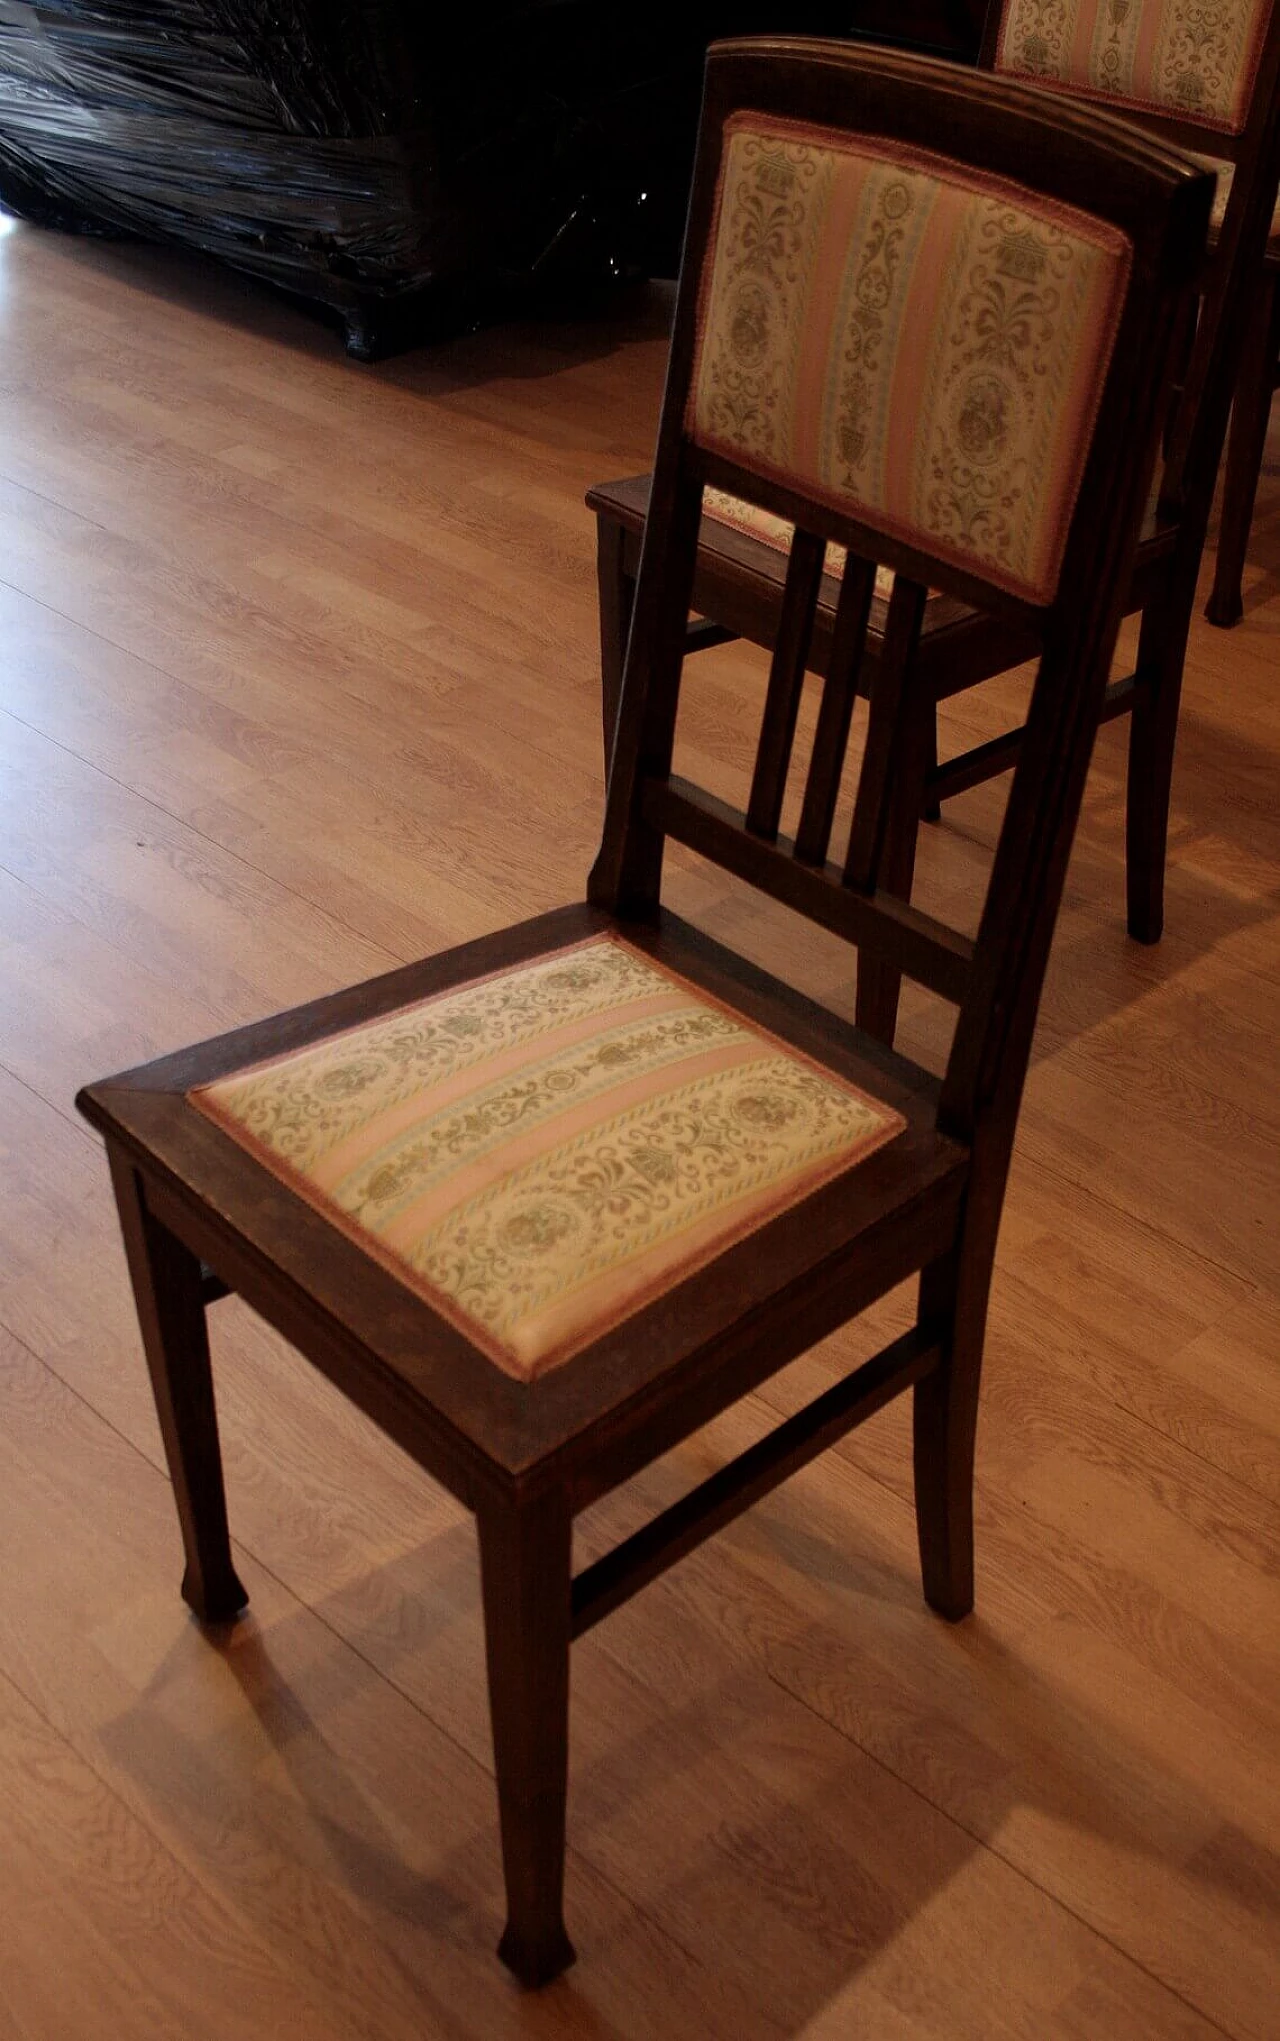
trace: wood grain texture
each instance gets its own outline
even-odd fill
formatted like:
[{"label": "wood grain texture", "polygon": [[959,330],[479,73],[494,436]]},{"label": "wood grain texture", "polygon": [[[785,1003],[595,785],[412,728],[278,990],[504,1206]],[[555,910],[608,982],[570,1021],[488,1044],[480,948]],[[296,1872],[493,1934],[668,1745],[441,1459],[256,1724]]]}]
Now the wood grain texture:
[{"label": "wood grain texture", "polygon": [[[303,316],[185,261],[15,231],[0,240],[0,614],[6,650],[0,684],[0,1397],[3,2041],[173,2035],[704,2037],[1269,2036],[1280,1986],[1276,1732],[1280,1428],[1274,1061],[1280,987],[1275,451],[1263,478],[1244,624],[1228,639],[1195,624],[1179,744],[1165,941],[1141,952],[1117,931],[1124,759],[1116,730],[1100,739],[1042,1015],[997,1269],[978,1460],[978,1617],[955,1633],[920,1610],[903,1409],[886,1412],[582,1642],[573,1664],[569,1897],[581,1963],[539,2001],[521,1999],[491,1959],[502,1911],[475,1542],[465,1516],[234,1301],[211,1320],[236,1559],[256,1614],[229,1650],[206,1644],[177,1600],[180,1553],[102,1156],[69,1105],[77,1083],[576,896],[595,844],[600,808],[594,549],[585,485],[648,464],[664,357],[662,291],[597,326],[505,329],[372,371],[351,369]],[[579,1563],[677,1496],[862,1354],[838,1339],[584,1521]],[[852,1012],[837,944],[674,854],[678,910]],[[677,737],[693,772],[735,795],[763,712],[764,662],[732,647],[702,654]],[[974,897],[1001,790],[961,796],[921,839],[917,897],[950,915]],[[943,709],[944,752],[995,733],[1018,697],[1015,679]],[[940,1061],[946,1011],[911,992],[901,1023],[908,1051]],[[867,1348],[900,1330],[891,1299],[866,1329]],[[807,688],[796,743],[805,762],[818,706]]]}]

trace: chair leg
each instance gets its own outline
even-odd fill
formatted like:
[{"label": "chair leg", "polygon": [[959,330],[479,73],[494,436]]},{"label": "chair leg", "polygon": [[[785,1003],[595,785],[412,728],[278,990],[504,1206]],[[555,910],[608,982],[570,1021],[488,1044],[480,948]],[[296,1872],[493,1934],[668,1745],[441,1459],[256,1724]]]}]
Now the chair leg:
[{"label": "chair leg", "polygon": [[622,526],[601,513],[597,515],[597,574],[601,649],[602,715],[606,779],[611,762],[636,583],[625,567],[625,534]]},{"label": "chair leg", "polygon": [[1137,941],[1154,945],[1163,932],[1165,874],[1172,775],[1182,679],[1195,593],[1196,567],[1200,551],[1187,546],[1171,559],[1159,590],[1148,603],[1142,618],[1136,672],[1137,687],[1130,721],[1126,818],[1126,868],[1129,934]]},{"label": "chair leg", "polygon": [[974,1600],[973,1484],[978,1405],[992,1255],[978,1256],[971,1248],[958,1262],[936,1264],[921,1276],[920,1317],[941,1319],[950,1326],[939,1368],[916,1384],[913,1394],[913,1466],[918,1538],[924,1593],[928,1606],[948,1620],[956,1622],[970,1613]]},{"label": "chair leg", "polygon": [[527,1505],[482,1503],[478,1519],[489,1688],[508,1916],[497,1954],[524,1984],[535,1987],[551,1981],[575,1960],[563,1919],[569,1692],[571,1516],[561,1496],[552,1496]]},{"label": "chair leg", "polygon": [[232,1621],[249,1601],[232,1563],[199,1260],[147,1211],[140,1176],[124,1156],[113,1151],[110,1160],[118,1211],[163,1442],[174,1490],[186,1558],[181,1594],[196,1615],[207,1624]]},{"label": "chair leg", "polygon": [[925,822],[938,823],[941,819],[941,806],[937,793],[929,787],[928,776],[936,773],[939,762],[937,738],[937,714],[935,709],[929,728],[925,760],[926,780],[921,806],[921,817]]},{"label": "chair leg", "polygon": [[1243,615],[1241,586],[1280,353],[1280,273],[1268,271],[1250,320],[1236,388],[1226,458],[1214,585],[1204,613],[1210,623],[1223,628],[1232,627]]}]

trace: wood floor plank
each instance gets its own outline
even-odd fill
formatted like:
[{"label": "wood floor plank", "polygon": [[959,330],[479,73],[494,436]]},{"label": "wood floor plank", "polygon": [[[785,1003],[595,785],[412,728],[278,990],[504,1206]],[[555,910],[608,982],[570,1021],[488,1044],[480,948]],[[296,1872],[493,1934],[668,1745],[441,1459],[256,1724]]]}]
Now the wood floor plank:
[{"label": "wood floor plank", "polygon": [[[1019,1590],[1017,1552],[984,1517],[982,1617],[958,1632],[919,1620],[910,1509],[852,1471],[836,1508],[832,1481],[803,1478],[672,1577],[679,1621],[641,1601],[620,1636],[673,1706],[708,1677],[722,1635],[931,1802],[1142,1963],[1144,1969],[1232,2031],[1266,2034],[1276,1957],[1265,1932],[1274,1912],[1280,1863],[1274,1845],[1280,1801],[1274,1722],[1256,1722],[1257,1691],[1228,1711],[1220,1695],[1240,1654],[1217,1632],[1218,1681],[1187,1680],[1184,1628],[1171,1608],[1154,1640],[1146,1628],[1135,1579],[1077,1549],[1062,1564],[1104,1590],[1128,1619],[1108,1641],[1087,1595],[1076,1619],[1037,1616]],[[1064,1580],[1050,1588],[1051,1607],[1071,1599]],[[738,1565],[753,1576],[750,1594],[734,1582]]]},{"label": "wood floor plank", "polygon": [[0,2034],[89,2040],[106,2032],[126,2032],[167,2041],[176,2033],[198,2037],[256,2037],[304,2017],[309,2032],[336,2041],[358,2034],[338,2007],[327,2007],[297,1966],[280,1967],[257,1937],[188,1872],[6,1679],[0,1674],[0,1778],[5,1810],[5,1843],[0,1855],[0,1904],[3,1908],[5,1968]]},{"label": "wood floor plank", "polygon": [[[0,1651],[14,1681],[76,1754],[106,1784],[111,1800],[169,1844],[176,1859],[207,1888],[203,1907],[233,1914],[240,1935],[261,1938],[283,1966],[364,2036],[660,2035],[663,2007],[689,1989],[680,2024],[716,2036],[735,2030],[734,1989],[673,1946],[577,1856],[571,1872],[582,1936],[604,1950],[603,1973],[583,1990],[566,1986],[526,2001],[491,1956],[501,1921],[496,1822],[486,1752],[470,1757],[239,1550],[256,1613],[221,1649],[203,1638],[172,1590],[169,1485],[34,1359],[0,1334],[10,1424],[0,1445],[0,1513],[7,1549],[19,1557],[24,1590],[0,1611]],[[81,1899],[101,1916],[91,1861],[75,1880]],[[76,1848],[80,1822],[69,1821],[63,1849]],[[126,1914],[145,1897],[124,1891],[118,1903]]]},{"label": "wood floor plank", "polygon": [[[453,1605],[431,1634],[397,1638],[393,1686],[367,1662],[376,1645],[367,1629],[360,1659],[338,1645],[327,1604],[323,1629],[249,1561],[257,1617],[220,1653],[204,1643],[174,1597],[145,1584],[168,1529],[165,1484],[157,1473],[129,1474],[131,1451],[12,1342],[4,1349],[12,1422],[3,1446],[3,1533],[23,1564],[24,1604],[0,1632],[5,1659],[135,1814],[175,1826],[223,1904],[271,1926],[281,1954],[345,2001],[356,1984],[342,1912],[358,1914],[394,1955],[377,2001],[380,2022],[404,2021],[403,1971],[430,1957],[435,1978],[480,1953],[487,1922],[472,1881],[496,1896],[473,1565],[462,1597],[447,1556],[461,1523],[417,1555],[436,1583],[454,1577]],[[590,1693],[577,1709],[576,1832],[570,1883],[589,1937],[599,1873],[607,1915],[618,1891],[679,1951],[695,1941],[711,2006],[695,2008],[703,2031],[726,2031],[715,2004],[726,1971],[751,2004],[734,2009],[738,2032],[785,2032],[836,1994],[858,2009],[857,1973],[874,1963],[875,1993],[930,2033],[1034,2035],[1085,1979],[1102,1994],[1113,1975],[1123,2004],[1136,1989],[1125,1960],[935,1811],[769,1679],[728,1658],[678,1693],[648,1678],[624,1642],[595,1659]],[[994,2027],[972,1937],[975,1917],[1002,1920],[1007,2001]],[[1186,2008],[1147,1981],[1144,1991],[1153,2034],[1194,2032]],[[489,1994],[475,1994],[458,2031],[489,2033],[507,1989],[494,1973]],[[127,1519],[106,1546],[96,1530],[125,1486],[134,1491]],[[69,1556],[75,1560],[75,1596],[52,1592]],[[664,1990],[678,2002],[680,1958],[669,1953]],[[35,1551],[28,1526],[38,1519],[53,1539]],[[1023,1976],[1016,1953],[1030,1943],[1040,1958]],[[429,1713],[407,1705],[424,1680]],[[105,1623],[85,1620],[96,1606],[113,1610]],[[565,2003],[554,2031],[574,2031]],[[267,1860],[282,1857],[266,1890]]]}]

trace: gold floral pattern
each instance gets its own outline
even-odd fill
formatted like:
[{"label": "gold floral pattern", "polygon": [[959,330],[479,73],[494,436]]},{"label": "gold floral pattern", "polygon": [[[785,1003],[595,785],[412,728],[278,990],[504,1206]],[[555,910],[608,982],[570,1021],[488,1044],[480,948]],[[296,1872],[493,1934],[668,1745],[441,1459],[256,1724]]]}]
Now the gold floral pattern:
[{"label": "gold floral pattern", "polygon": [[1080,328],[1091,276],[1069,234],[1046,223],[1036,224],[1021,210],[990,199],[971,210],[942,330],[946,344],[935,350],[926,382],[916,478],[931,531],[957,549],[1026,568],[1026,521],[1041,494],[1048,463],[1054,460],[1055,412],[1044,402],[1045,390],[1064,381],[1063,347]]},{"label": "gold floral pattern", "polygon": [[1135,106],[1148,106],[1234,134],[1245,125],[1262,40],[1272,11],[1272,0],[1007,0],[998,46],[997,68],[1055,82],[1083,92]]},{"label": "gold floral pattern", "polygon": [[790,379],[794,363],[777,338],[792,329],[803,311],[804,284],[813,261],[815,228],[820,221],[824,164],[812,149],[790,144],[784,137],[742,136],[732,171],[737,196],[723,255],[723,322],[728,344],[709,371],[709,407],[737,443],[767,457],[776,451],[778,418],[785,418],[795,398]]},{"label": "gold floral pattern", "polygon": [[556,1363],[745,1232],[893,1136],[901,1117],[718,1005],[620,940],[607,936],[473,983],[194,1091],[193,1104],[454,1320],[501,1366],[526,1380]]},{"label": "gold floral pattern", "polygon": [[559,1116],[571,1101],[577,1105],[607,1091],[638,1069],[654,1071],[735,1039],[735,1024],[725,1015],[709,1009],[661,1016],[645,1026],[627,1020],[577,1046],[522,1064],[515,1074],[469,1091],[461,1103],[430,1113],[425,1095],[409,1130],[334,1184],[335,1197],[364,1225],[378,1231],[413,1199],[459,1166],[487,1156],[518,1132],[526,1133]]},{"label": "gold floral pattern", "polygon": [[652,983],[652,968],[635,952],[613,945],[544,958],[518,972],[481,980],[326,1040],[310,1049],[221,1081],[209,1094],[249,1135],[302,1173],[371,1120],[408,1099],[418,1099],[466,1070],[484,1065],[518,1043],[525,1052],[554,1028],[587,1017],[597,1021],[632,1001]]},{"label": "gold floral pattern", "polygon": [[[729,122],[712,254],[706,275],[687,428],[694,439],[750,469],[805,488],[862,520],[1040,603],[1052,598],[1081,471],[1081,452],[1112,344],[1131,250],[1124,237],[1101,222],[930,155],[881,161],[871,144],[814,130],[762,128],[756,115]],[[793,171],[784,234],[761,232],[778,163]],[[741,317],[746,285],[765,291],[770,316],[747,332]]]},{"label": "gold floral pattern", "polygon": [[844,344],[836,437],[846,485],[853,492],[865,477],[874,447],[884,440],[883,412],[887,393],[884,363],[896,344],[893,311],[902,307],[902,295],[895,286],[910,245],[913,216],[919,213],[919,193],[912,180],[894,171],[874,185],[865,225],[865,236],[852,271],[851,290],[844,314]]},{"label": "gold floral pattern", "polygon": [[414,1246],[410,1265],[521,1358],[534,1359],[545,1337],[559,1338],[581,1298],[588,1307],[603,1285],[617,1300],[621,1278],[631,1298],[643,1292],[647,1257],[669,1266],[667,1251],[709,1219],[734,1232],[755,1204],[772,1210],[781,1190],[800,1184],[808,1172],[864,1141],[873,1121],[870,1107],[851,1100],[825,1077],[784,1054],[764,1054],[728,1074],[697,1079],[600,1123],[458,1206]]}]

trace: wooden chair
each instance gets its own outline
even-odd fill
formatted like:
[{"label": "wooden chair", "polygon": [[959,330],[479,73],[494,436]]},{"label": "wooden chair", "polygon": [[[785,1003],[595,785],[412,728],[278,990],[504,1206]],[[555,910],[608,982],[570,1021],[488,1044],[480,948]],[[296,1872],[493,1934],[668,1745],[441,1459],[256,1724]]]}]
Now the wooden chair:
[{"label": "wooden chair", "polygon": [[[1161,419],[1165,368],[1204,245],[1211,180],[1131,130],[1001,81],[895,55],[789,41],[724,44],[711,55],[687,247],[603,840],[587,900],[84,1090],[78,1105],[104,1135],[185,1547],[184,1598],[205,1623],[231,1620],[246,1603],[229,1544],[204,1309],[235,1290],[477,1515],[508,1916],[499,1954],[529,1984],[551,1978],[573,1958],[562,1919],[570,1641],[888,1399],[913,1387],[919,1536],[926,1599],[953,1620],[973,1603],[972,1465],[986,1303],[1007,1169],[1046,957]],[[1028,727],[975,941],[909,907],[880,884],[888,822],[903,784],[918,792],[923,712],[918,634],[929,587],[997,616],[1041,651]],[[744,816],[671,775],[671,758],[704,485],[721,485],[796,521],[766,723]],[[679,839],[956,1003],[956,1039],[940,1082],[691,929],[659,906],[665,839]],[[921,385],[910,428],[943,464],[978,433],[1007,477],[1016,511],[1002,536],[972,535],[949,494],[907,463],[884,498],[861,490],[814,434],[849,340],[841,290],[882,226],[911,270],[909,316],[935,333],[934,383]],[[603,1558],[571,1574],[574,1516],[917,1271],[919,1308],[909,1331]],[[827,540],[850,549],[800,845],[776,839],[796,696]],[[825,863],[826,835],[878,563],[896,571],[847,865]],[[985,348],[979,328],[1008,277],[1044,279],[1043,324],[1012,361]],[[1027,440],[1052,456],[1028,468]]]},{"label": "wooden chair", "polygon": [[[1136,668],[1106,690],[1102,719],[1130,714],[1127,838],[1128,929],[1137,940],[1155,942],[1162,932],[1168,816],[1181,681],[1195,588],[1244,332],[1267,239],[1280,165],[1280,0],[1211,0],[1191,22],[1186,0],[1065,0],[1049,9],[1039,0],[992,0],[980,62],[985,68],[1051,85],[1069,104],[1084,99],[1112,106],[1176,146],[1207,153],[1232,179],[1166,460],[1132,573],[1124,609],[1143,614]],[[769,647],[776,641],[785,576],[786,525],[720,493],[704,521],[692,598],[690,650],[741,638]],[[605,763],[609,760],[649,488],[648,476],[593,487],[586,500],[597,515]],[[920,655],[939,702],[1022,663],[1030,647],[1016,628],[940,592],[927,604]],[[936,818],[940,802],[1008,769],[1022,737],[1014,730],[930,768],[922,812]],[[811,671],[826,676],[835,621],[836,579],[825,576],[809,654]],[[884,596],[873,601],[868,679],[872,679],[888,616]],[[865,1026],[892,1029],[896,1000],[878,1012],[863,999],[858,1017]],[[908,890],[914,859],[914,838],[896,860]]]},{"label": "wooden chair", "polygon": [[[1247,92],[1250,59],[1260,52],[1268,8],[1240,0],[1217,0],[1195,10],[1184,0],[1159,0],[1123,10],[1077,8],[1099,16],[1087,54],[1065,22],[1057,46],[1042,56],[1044,10],[1041,0],[1007,0],[1003,36],[997,41],[994,20],[988,28],[983,57],[1027,74],[1049,73],[1064,88],[1117,93],[1133,115],[1174,134],[1166,116],[1190,116],[1195,126],[1175,137],[1207,157],[1220,177],[1210,239],[1223,228],[1232,181],[1240,176],[1261,181],[1263,213],[1269,220],[1262,263],[1248,257],[1238,319],[1243,335],[1227,377],[1234,399],[1223,483],[1223,503],[1213,589],[1204,613],[1213,624],[1232,626],[1242,615],[1241,580],[1272,396],[1280,378],[1280,208],[1276,204],[1276,166],[1256,137],[1265,111],[1265,66],[1260,70],[1255,123],[1251,124]],[[1157,17],[1147,72],[1139,52],[1148,14]],[[1237,81],[1234,97],[1230,89],[1233,65]],[[1247,245],[1256,250],[1256,229]]]}]

